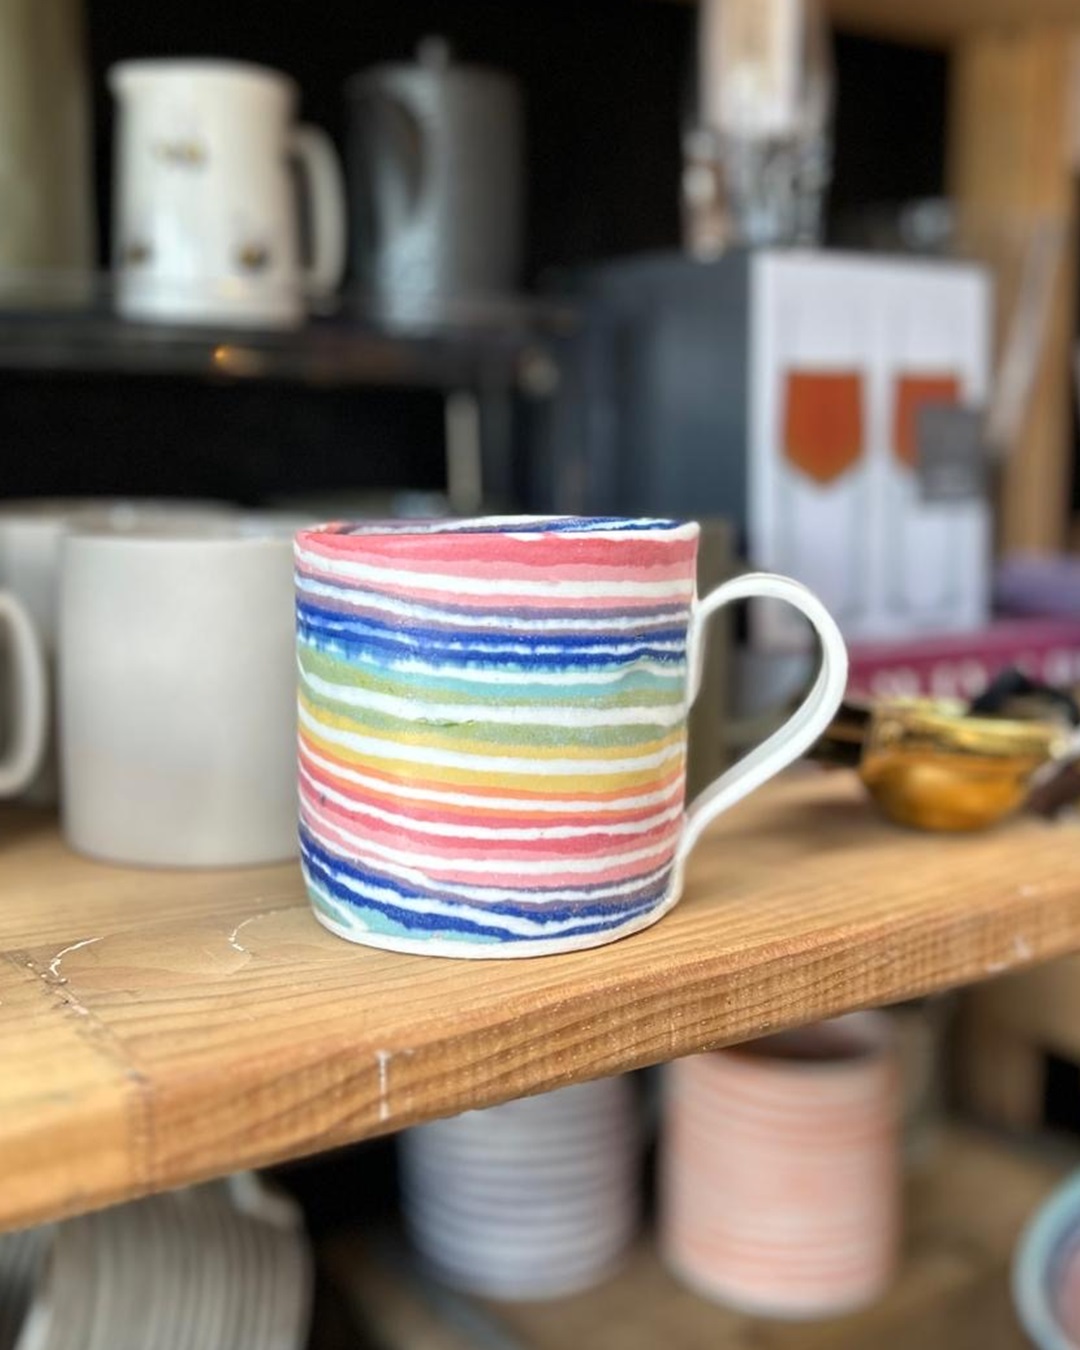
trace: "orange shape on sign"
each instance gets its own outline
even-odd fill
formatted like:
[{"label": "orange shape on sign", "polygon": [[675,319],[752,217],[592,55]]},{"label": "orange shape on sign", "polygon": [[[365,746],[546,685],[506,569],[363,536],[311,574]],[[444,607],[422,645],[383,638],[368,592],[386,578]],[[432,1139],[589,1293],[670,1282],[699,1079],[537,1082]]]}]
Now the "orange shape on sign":
[{"label": "orange shape on sign", "polygon": [[814,481],[824,485],[835,481],[860,459],[863,449],[862,377],[858,371],[826,371],[794,370],[786,374],[784,425],[784,449],[788,461]]}]

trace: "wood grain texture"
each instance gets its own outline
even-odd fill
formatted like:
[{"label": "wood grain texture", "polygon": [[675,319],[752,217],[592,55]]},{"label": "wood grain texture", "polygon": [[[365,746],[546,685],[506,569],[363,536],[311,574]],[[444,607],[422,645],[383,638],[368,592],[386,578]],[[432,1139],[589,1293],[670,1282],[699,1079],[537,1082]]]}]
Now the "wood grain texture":
[{"label": "wood grain texture", "polygon": [[1009,1293],[1009,1265],[1022,1225],[1077,1158],[1074,1150],[1038,1155],[1005,1148],[977,1131],[951,1129],[932,1169],[912,1179],[907,1196],[907,1247],[898,1277],[881,1301],[845,1318],[793,1324],[759,1320],[707,1302],[679,1286],[661,1265],[650,1237],[644,1237],[621,1273],[593,1290],[558,1301],[520,1305],[485,1303],[444,1291],[416,1270],[398,1244],[350,1236],[334,1239],[323,1251],[324,1265],[365,1331],[385,1350],[461,1350],[467,1345],[501,1346],[508,1350],[656,1350],[903,1350],[1023,1350],[1029,1344],[1016,1321]]},{"label": "wood grain texture", "polygon": [[1038,26],[1080,24],[1080,0],[823,0],[823,8],[833,24],[844,31],[920,45],[946,47],[973,34],[1020,29]]},{"label": "wood grain texture", "polygon": [[1012,29],[1036,25],[1080,23],[1080,0],[825,0],[824,6],[832,21],[843,29],[880,37],[894,38],[918,44],[942,45],[975,32]]},{"label": "wood grain texture", "polygon": [[1077,231],[1074,110],[1080,6],[1070,26],[1038,26],[1033,11],[1022,28],[976,32],[957,45],[950,71],[949,190],[971,232],[990,231],[989,246],[970,241],[992,263],[998,288],[999,329],[1011,318],[1020,277],[1021,242],[1032,230],[1061,231],[1063,251],[1031,401],[1022,430],[1003,471],[998,504],[1000,545],[1006,550],[1064,548],[1068,537],[1072,460],[1072,417]]},{"label": "wood grain texture", "polygon": [[17,1226],[245,1167],[325,1149],[423,1120],[754,1036],[767,1030],[970,981],[1080,948],[1080,829],[1019,821],[985,837],[936,837],[902,832],[876,819],[850,776],[809,773],[772,785],[718,824],[691,860],[686,897],[653,929],[597,951],[523,961],[460,962],[397,955],[353,946],[324,932],[311,917],[294,866],[214,873],[125,870],[84,861],[65,851],[51,822],[10,811],[0,814],[0,1226]]}]

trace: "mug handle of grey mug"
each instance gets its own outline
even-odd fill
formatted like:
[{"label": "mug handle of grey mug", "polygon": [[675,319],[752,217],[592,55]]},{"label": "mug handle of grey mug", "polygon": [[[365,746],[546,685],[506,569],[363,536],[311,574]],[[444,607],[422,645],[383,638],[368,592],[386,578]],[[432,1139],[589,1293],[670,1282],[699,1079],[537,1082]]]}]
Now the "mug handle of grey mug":
[{"label": "mug handle of grey mug", "polygon": [[712,615],[725,606],[742,600],[766,598],[784,601],[806,616],[820,641],[822,658],[817,677],[801,704],[783,725],[718,777],[695,798],[686,811],[683,830],[676,852],[676,865],[680,869],[702,833],[712,821],[805,753],[828,728],[844,695],[847,681],[848,661],[846,647],[839,628],[821,601],[803,585],[790,579],[769,573],[748,573],[723,583],[695,604],[690,621],[687,654],[688,676],[687,707],[691,707],[700,690],[705,658],[705,628]]},{"label": "mug handle of grey mug", "polygon": [[311,260],[306,269],[306,292],[313,298],[327,298],[338,288],[344,276],[347,251],[347,213],[344,181],[337,153],[330,138],[321,128],[306,123],[293,130],[292,150],[301,167],[310,206]]},{"label": "mug handle of grey mug", "polygon": [[0,629],[6,629],[8,655],[12,669],[11,687],[14,706],[8,711],[14,725],[7,749],[0,759],[0,797],[14,796],[28,787],[41,765],[46,747],[49,709],[47,669],[41,644],[32,622],[24,608],[14,596],[0,591]]}]

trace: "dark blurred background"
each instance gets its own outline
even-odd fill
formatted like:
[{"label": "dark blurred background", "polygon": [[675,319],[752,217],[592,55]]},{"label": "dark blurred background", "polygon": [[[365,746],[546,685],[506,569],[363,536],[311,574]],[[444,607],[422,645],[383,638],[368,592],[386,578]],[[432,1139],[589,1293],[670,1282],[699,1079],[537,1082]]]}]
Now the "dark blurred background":
[{"label": "dark blurred background", "polygon": [[[110,64],[133,56],[217,54],[263,63],[290,72],[302,88],[302,117],[325,127],[342,146],[345,128],[344,82],[351,73],[381,61],[411,59],[419,35],[446,35],[461,58],[504,68],[522,82],[527,117],[526,278],[534,284],[552,269],[643,250],[674,249],[679,243],[680,123],[693,80],[694,7],[646,0],[548,0],[541,6],[509,5],[500,0],[406,0],[349,7],[321,0],[302,6],[237,1],[227,6],[196,0],[179,7],[124,4],[122,0],[95,0],[89,11],[96,143],[96,174],[103,263],[108,258],[113,107],[104,79]],[[445,475],[442,395],[428,389],[331,388],[260,382],[258,386],[185,378],[51,372],[47,375],[0,373],[3,495],[142,494],[221,496],[251,505],[278,494],[352,488],[440,488]],[[840,34],[836,38],[835,172],[829,198],[831,218],[868,203],[930,196],[943,191],[948,62],[944,52]]]}]

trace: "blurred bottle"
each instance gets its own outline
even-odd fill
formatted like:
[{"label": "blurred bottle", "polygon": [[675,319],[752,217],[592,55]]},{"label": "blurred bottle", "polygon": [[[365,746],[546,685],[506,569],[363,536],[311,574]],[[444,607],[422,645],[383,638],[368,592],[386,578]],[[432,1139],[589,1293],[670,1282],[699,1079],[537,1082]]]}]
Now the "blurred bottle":
[{"label": "blurred bottle", "polygon": [[683,205],[687,248],[697,256],[711,256],[727,245],[817,244],[821,239],[823,199],[831,175],[831,118],[833,83],[827,30],[814,0],[702,0],[698,44],[698,93],[696,121],[684,140]]},{"label": "blurred bottle", "polygon": [[30,306],[83,302],[89,295],[97,245],[91,182],[91,130],[82,0],[0,0],[0,304]]}]

